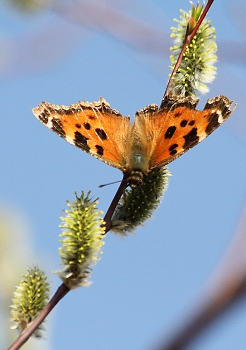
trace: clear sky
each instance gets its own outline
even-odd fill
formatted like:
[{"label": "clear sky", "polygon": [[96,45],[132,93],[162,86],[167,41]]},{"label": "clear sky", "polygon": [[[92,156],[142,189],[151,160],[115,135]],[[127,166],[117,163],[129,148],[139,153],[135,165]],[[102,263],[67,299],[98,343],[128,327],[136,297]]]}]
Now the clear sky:
[{"label": "clear sky", "polygon": [[[167,82],[170,64],[167,49],[172,43],[169,38],[173,18],[179,17],[179,9],[189,9],[189,2],[181,0],[165,1],[155,0],[81,1],[81,8],[70,0],[71,8],[47,10],[28,15],[20,13],[0,2],[0,90],[1,112],[0,145],[1,154],[0,191],[1,219],[10,221],[16,235],[11,244],[17,246],[6,251],[6,261],[16,260],[20,268],[13,282],[12,291],[27,267],[36,264],[48,273],[53,294],[61,282],[51,271],[59,269],[58,242],[60,217],[68,199],[74,199],[74,191],[91,190],[94,197],[99,197],[99,208],[105,212],[117,188],[116,184],[99,190],[98,185],[121,179],[121,172],[105,164],[70,145],[46,128],[33,116],[31,109],[42,101],[66,105],[80,101],[97,101],[101,95],[116,109],[124,115],[134,116],[135,111],[153,103],[160,104]],[[243,1],[215,1],[210,10],[209,16],[217,30],[218,56],[219,60],[217,77],[206,96],[202,96],[199,108],[203,107],[208,98],[222,94],[237,102],[238,107],[229,120],[202,143],[169,165],[172,176],[161,204],[151,220],[136,231],[136,235],[121,239],[108,232],[101,260],[93,271],[91,288],[72,291],[60,302],[46,322],[45,339],[38,342],[41,349],[105,350],[150,349],[184,319],[196,301],[200,291],[221,258],[232,238],[245,202],[246,181],[246,136],[245,129],[246,87],[245,46],[243,35],[243,23],[246,7]],[[246,345],[246,314],[244,301],[203,334],[190,349],[209,350],[213,349],[244,350]],[[22,233],[24,242],[30,246],[29,250],[20,244]],[[90,14],[88,4],[96,6]],[[3,327],[8,329],[9,323],[5,322]],[[117,19],[111,23],[114,14]]]}]

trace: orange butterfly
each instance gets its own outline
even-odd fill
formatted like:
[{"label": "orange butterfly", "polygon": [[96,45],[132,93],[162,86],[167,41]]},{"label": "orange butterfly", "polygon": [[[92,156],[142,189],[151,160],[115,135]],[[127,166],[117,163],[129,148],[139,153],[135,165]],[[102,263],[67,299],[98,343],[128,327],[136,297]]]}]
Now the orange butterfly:
[{"label": "orange butterfly", "polygon": [[235,108],[230,109],[232,102],[226,97],[221,95],[214,98],[209,99],[202,111],[196,110],[199,99],[181,96],[166,96],[163,100],[159,109],[157,105],[152,104],[136,112],[134,123],[130,124],[130,118],[121,115],[118,111],[111,109],[109,104],[103,97],[97,102],[78,102],[69,106],[57,105],[43,102],[32,110],[34,115],[47,127],[72,144],[104,162],[122,171],[127,179],[127,183],[133,188],[142,184],[145,178],[152,170],[160,168],[171,162],[207,137],[227,119]]}]

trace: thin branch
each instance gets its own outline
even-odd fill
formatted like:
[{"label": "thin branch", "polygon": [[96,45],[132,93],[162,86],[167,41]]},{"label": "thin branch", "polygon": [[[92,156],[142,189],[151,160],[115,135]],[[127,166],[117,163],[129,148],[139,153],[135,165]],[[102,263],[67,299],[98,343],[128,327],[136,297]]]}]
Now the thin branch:
[{"label": "thin branch", "polygon": [[127,185],[126,176],[124,176],[118,189],[107,211],[104,217],[104,220],[106,224],[105,227],[106,225],[105,233],[107,233],[111,228],[111,219],[115,209]]},{"label": "thin branch", "polygon": [[165,91],[163,98],[168,94],[171,87],[173,77],[177,72],[183,59],[187,46],[189,46],[192,41],[192,40],[200,26],[208,11],[212,4],[214,0],[209,0],[195,27],[191,33],[185,37],[185,40],[183,46],[176,63],[172,72]]},{"label": "thin branch", "polygon": [[21,332],[19,336],[16,340],[8,349],[9,350],[16,350],[20,348],[30,337],[34,332],[40,325],[55,306],[70,290],[63,283],[57,290],[53,297],[51,299],[46,306],[39,315],[25,330]]}]

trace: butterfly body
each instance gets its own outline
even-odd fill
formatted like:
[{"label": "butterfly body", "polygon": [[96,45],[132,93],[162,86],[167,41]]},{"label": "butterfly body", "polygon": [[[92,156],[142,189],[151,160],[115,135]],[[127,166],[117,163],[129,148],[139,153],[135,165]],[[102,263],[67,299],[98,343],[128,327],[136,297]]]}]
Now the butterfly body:
[{"label": "butterfly body", "polygon": [[131,187],[135,187],[141,185],[148,174],[153,170],[166,165],[203,140],[227,119],[232,112],[230,108],[232,103],[227,97],[221,95],[208,100],[202,112],[196,109],[199,100],[191,97],[177,96],[167,96],[163,100],[159,109],[154,103],[136,112],[134,123],[130,124],[130,118],[123,116],[117,111],[111,108],[107,101],[102,98],[96,102],[81,102],[68,106],[56,105],[45,102],[33,109],[33,113],[42,123],[72,144],[108,164],[122,171]]}]

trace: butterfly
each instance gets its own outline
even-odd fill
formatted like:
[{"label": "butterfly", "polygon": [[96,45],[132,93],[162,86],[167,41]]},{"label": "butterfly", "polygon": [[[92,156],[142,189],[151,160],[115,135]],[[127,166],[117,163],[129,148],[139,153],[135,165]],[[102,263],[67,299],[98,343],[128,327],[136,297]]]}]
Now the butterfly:
[{"label": "butterfly", "polygon": [[116,110],[111,108],[109,103],[102,97],[96,102],[78,102],[69,106],[57,105],[43,102],[32,110],[37,119],[50,129],[70,143],[113,167],[120,169],[124,174],[128,184],[133,188],[142,184],[146,176],[152,171],[168,164],[196,145],[203,140],[222,124],[231,114],[236,106],[231,109],[232,101],[221,95],[208,100],[203,110],[196,110],[199,99],[191,97],[169,95],[163,98],[161,105],[151,104],[136,112],[134,122],[130,124],[130,118],[123,116]]}]

